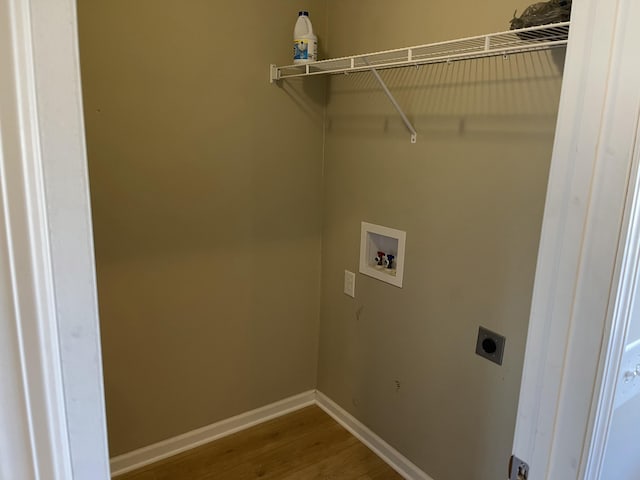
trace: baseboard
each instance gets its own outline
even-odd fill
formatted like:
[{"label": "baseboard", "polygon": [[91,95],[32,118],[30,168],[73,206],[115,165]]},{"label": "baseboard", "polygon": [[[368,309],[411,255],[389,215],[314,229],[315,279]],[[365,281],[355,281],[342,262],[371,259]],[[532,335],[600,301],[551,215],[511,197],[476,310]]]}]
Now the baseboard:
[{"label": "baseboard", "polygon": [[221,421],[137,450],[112,458],[110,462],[112,476],[116,476],[139,468],[169,457],[256,425],[300,409],[315,403],[315,389]]},{"label": "baseboard", "polygon": [[240,431],[311,405],[316,404],[407,480],[434,480],[418,467],[324,394],[315,390],[306,392],[236,416],[128,453],[112,458],[110,462],[112,476],[120,475],[194,448]]},{"label": "baseboard", "polygon": [[383,440],[367,427],[321,392],[316,392],[316,403],[321,408],[329,415],[368,447],[404,478],[408,480],[434,480],[418,467]]}]

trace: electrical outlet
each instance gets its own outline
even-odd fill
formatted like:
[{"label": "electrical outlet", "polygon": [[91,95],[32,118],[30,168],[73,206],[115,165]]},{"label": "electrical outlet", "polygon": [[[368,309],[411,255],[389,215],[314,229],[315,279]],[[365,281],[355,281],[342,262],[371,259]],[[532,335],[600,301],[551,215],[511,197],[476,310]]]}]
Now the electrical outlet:
[{"label": "electrical outlet", "polygon": [[476,354],[485,358],[501,366],[502,364],[506,338],[481,326],[479,329],[476,346]]},{"label": "electrical outlet", "polygon": [[354,298],[355,298],[355,273],[352,272],[345,269],[344,274],[344,293]]}]

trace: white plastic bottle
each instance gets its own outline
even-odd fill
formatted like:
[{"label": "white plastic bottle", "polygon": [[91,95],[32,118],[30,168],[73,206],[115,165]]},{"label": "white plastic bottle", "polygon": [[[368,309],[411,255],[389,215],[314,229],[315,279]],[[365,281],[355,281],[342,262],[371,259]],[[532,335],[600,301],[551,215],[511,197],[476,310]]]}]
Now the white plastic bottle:
[{"label": "white plastic bottle", "polygon": [[294,64],[311,62],[317,60],[317,46],[318,44],[317,37],[313,32],[313,28],[307,11],[300,11],[294,30]]}]

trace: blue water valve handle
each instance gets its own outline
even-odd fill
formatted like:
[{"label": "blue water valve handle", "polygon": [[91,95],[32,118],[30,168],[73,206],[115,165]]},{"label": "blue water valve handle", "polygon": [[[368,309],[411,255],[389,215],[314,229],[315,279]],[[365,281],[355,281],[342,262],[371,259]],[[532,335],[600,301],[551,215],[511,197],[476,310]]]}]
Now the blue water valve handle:
[{"label": "blue water valve handle", "polygon": [[387,258],[388,262],[387,268],[392,269],[393,267],[393,262],[395,258],[395,256],[391,254],[387,254]]}]

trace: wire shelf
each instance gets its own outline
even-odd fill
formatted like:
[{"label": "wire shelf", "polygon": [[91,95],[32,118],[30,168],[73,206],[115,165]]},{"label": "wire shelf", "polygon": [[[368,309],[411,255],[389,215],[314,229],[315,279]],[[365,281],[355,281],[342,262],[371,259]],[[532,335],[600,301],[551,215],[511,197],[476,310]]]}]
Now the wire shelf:
[{"label": "wire shelf", "polygon": [[326,60],[309,63],[283,66],[271,66],[270,76],[271,82],[287,78],[328,74],[346,73],[439,63],[549,49],[567,45],[570,22],[558,23],[521,29],[417,46]]}]

